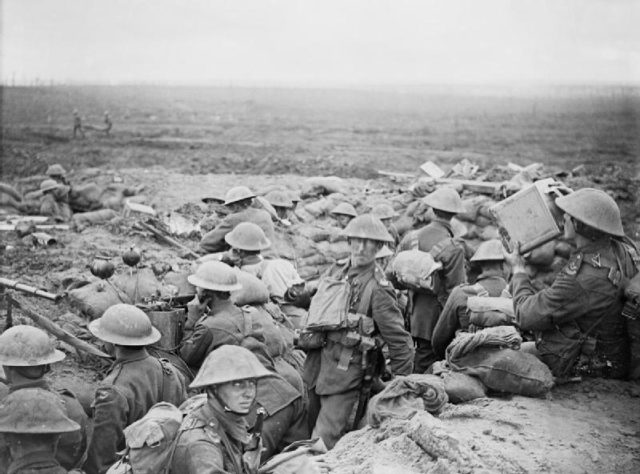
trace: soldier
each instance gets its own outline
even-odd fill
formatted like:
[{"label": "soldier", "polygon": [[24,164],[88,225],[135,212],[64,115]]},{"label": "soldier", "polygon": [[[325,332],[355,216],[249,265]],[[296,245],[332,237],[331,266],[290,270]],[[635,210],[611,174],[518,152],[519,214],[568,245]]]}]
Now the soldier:
[{"label": "soldier", "polygon": [[189,388],[203,388],[206,393],[206,402],[188,414],[182,424],[174,453],[171,473],[192,474],[223,472],[231,472],[241,474],[257,474],[260,461],[261,442],[259,437],[249,433],[246,418],[255,402],[258,384],[264,378],[274,376],[259,361],[253,353],[247,349],[237,346],[224,345],[211,352],[207,357]]},{"label": "soldier", "polygon": [[393,238],[395,242],[389,244],[392,249],[396,248],[400,241],[400,236],[398,231],[396,227],[392,222],[394,218],[398,216],[398,214],[393,208],[390,204],[384,203],[380,203],[372,208],[371,213],[380,219],[387,229]]},{"label": "soldier", "polygon": [[433,350],[438,358],[443,359],[448,345],[454,339],[456,331],[460,329],[464,331],[468,330],[469,324],[469,317],[467,313],[467,300],[469,296],[475,296],[479,295],[493,297],[502,296],[507,290],[508,283],[505,279],[504,262],[505,258],[503,246],[500,240],[494,239],[482,243],[471,259],[471,263],[478,263],[481,269],[480,274],[473,285],[464,284],[457,287],[450,294],[435,326],[432,337]]},{"label": "soldier", "polygon": [[47,176],[57,182],[64,185],[68,185],[70,184],[67,178],[67,173],[65,169],[61,165],[56,163],[56,164],[51,165],[47,168],[46,173]]},{"label": "soldier", "polygon": [[274,208],[280,221],[288,219],[290,211],[295,206],[287,193],[283,191],[274,190],[265,195],[265,198]]},{"label": "soldier", "polygon": [[73,109],[73,138],[76,138],[78,132],[81,134],[82,138],[85,138],[84,128],[83,130],[81,118],[77,109]]},{"label": "soldier", "polygon": [[73,214],[69,202],[69,186],[58,183],[52,179],[47,179],[41,182],[40,189],[42,195],[40,202],[40,214],[51,217],[55,220],[61,222],[66,222],[70,220]]},{"label": "soldier", "polygon": [[[417,231],[414,238],[418,249],[425,252],[430,252],[435,260],[442,262],[443,268],[440,272],[437,294],[426,291],[422,292],[414,291],[410,298],[408,309],[410,317],[410,330],[416,346],[414,369],[415,373],[425,373],[430,366],[437,360],[433,351],[431,342],[433,330],[450,292],[454,287],[466,281],[464,248],[453,240],[453,232],[451,226],[451,220],[454,215],[463,210],[462,202],[458,193],[452,187],[442,187],[431,193],[423,199],[424,203],[432,208],[434,216],[430,223]],[[399,247],[403,250],[407,242],[402,242]]]},{"label": "soldier", "polygon": [[108,111],[104,111],[104,117],[105,129],[104,129],[106,136],[110,136],[110,132],[112,128],[113,124]]},{"label": "soldier", "polygon": [[8,446],[11,459],[10,464],[4,466],[9,474],[31,474],[35,473],[50,474],[64,474],[70,472],[60,464],[55,453],[59,438],[64,434],[68,436],[80,429],[79,425],[64,414],[64,407],[59,398],[47,390],[36,388],[27,388],[14,392],[7,396],[0,406],[0,432]]},{"label": "soldier", "polygon": [[200,243],[201,250],[206,253],[211,253],[223,251],[228,248],[224,240],[225,236],[241,222],[251,222],[257,224],[271,241],[274,237],[274,228],[271,216],[266,210],[252,207],[253,200],[256,196],[250,189],[244,186],[239,186],[231,189],[227,192],[224,203],[229,209],[231,213],[224,218],[214,229],[204,235]]},{"label": "soldier", "polygon": [[93,335],[105,342],[114,346],[116,360],[109,373],[97,389],[93,403],[94,415],[94,430],[85,469],[90,474],[103,474],[118,459],[117,452],[125,448],[123,429],[144,416],[150,407],[162,400],[179,406],[186,397],[186,389],[183,377],[168,361],[156,359],[147,353],[145,346],[153,344],[161,338],[159,331],[153,327],[147,315],[141,310],[132,305],[118,304],[108,308],[100,318],[89,323],[89,329]]},{"label": "soldier", "polygon": [[353,218],[357,217],[357,213],[355,209],[350,203],[342,202],[335,207],[330,213],[336,221],[338,228],[344,229]]},{"label": "soldier", "polygon": [[305,284],[291,263],[283,259],[266,259],[260,254],[271,246],[271,242],[266,236],[260,227],[250,222],[239,223],[230,233],[225,236],[225,240],[231,248],[231,255],[223,258],[242,270],[259,278],[265,283],[271,295],[277,298],[283,298],[288,289],[296,285]]},{"label": "soldier", "polygon": [[556,205],[564,212],[564,237],[576,243],[577,250],[549,288],[537,292],[525,270],[525,262],[517,246],[506,258],[513,270],[512,289],[516,317],[522,330],[536,332],[535,349],[523,344],[523,349],[533,352],[550,367],[555,376],[561,378],[579,375],[613,378],[623,378],[627,375],[630,360],[629,341],[621,311],[623,306],[623,280],[632,277],[636,271],[631,253],[618,239],[625,238],[618,206],[610,196],[600,190],[585,188],[555,200]]},{"label": "soldier", "polygon": [[192,332],[186,332],[180,347],[180,355],[189,366],[197,370],[209,353],[218,347],[226,344],[239,345],[244,337],[244,324],[243,311],[230,301],[230,292],[241,288],[235,271],[224,263],[216,261],[208,261],[200,265],[194,274],[187,277],[188,281],[197,288],[200,313],[191,312],[187,326],[194,328]]},{"label": "soldier", "polygon": [[[86,451],[89,420],[87,415],[74,394],[67,389],[53,390],[44,377],[50,370],[50,365],[65,359],[65,354],[55,348],[53,343],[45,332],[40,329],[26,325],[18,325],[10,328],[0,335],[0,363],[3,367],[11,394],[16,392],[21,393],[26,389],[38,388],[49,391],[57,396],[61,403],[65,415],[79,425],[77,430],[61,435],[56,454],[56,458],[62,467],[66,469],[78,468],[84,460],[84,456]],[[0,452],[0,472],[4,472],[7,463],[2,462],[3,456]]]},{"label": "soldier", "polygon": [[[374,378],[380,376],[382,368],[378,364],[381,360],[381,346],[387,344],[392,374],[405,375],[412,373],[413,350],[410,336],[405,330],[402,316],[396,302],[392,287],[375,261],[376,254],[386,242],[391,242],[392,238],[379,220],[370,214],[355,217],[345,229],[351,251],[350,258],[331,267],[322,279],[319,288],[334,281],[347,283],[341,286],[346,289],[349,311],[357,319],[351,322],[349,328],[316,332],[306,331],[301,335],[300,346],[308,350],[304,376],[309,391],[310,407],[310,423],[313,427],[312,437],[321,437],[328,448],[332,448],[341,436],[358,425],[366,407]],[[314,298],[327,297],[328,292],[319,291]]]}]

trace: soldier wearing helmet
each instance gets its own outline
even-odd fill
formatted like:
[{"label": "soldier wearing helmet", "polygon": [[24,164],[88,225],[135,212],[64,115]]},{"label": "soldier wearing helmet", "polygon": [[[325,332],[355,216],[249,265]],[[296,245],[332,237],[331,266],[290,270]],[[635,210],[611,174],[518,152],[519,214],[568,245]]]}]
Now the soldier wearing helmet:
[{"label": "soldier wearing helmet", "polygon": [[[305,328],[300,337],[300,346],[307,350],[304,378],[308,388],[310,404],[310,426],[314,426],[312,437],[321,437],[328,448],[332,448],[342,435],[357,427],[370,396],[373,379],[380,376],[382,369],[378,364],[381,359],[381,347],[387,345],[391,372],[396,375],[407,375],[411,373],[413,361],[413,349],[409,334],[405,331],[403,320],[392,287],[375,261],[376,255],[386,242],[391,242],[392,238],[382,223],[375,216],[364,214],[353,219],[344,230],[350,246],[350,258],[333,265],[321,280],[319,288],[330,288],[329,282],[337,281],[346,283],[348,290],[349,312],[357,318],[353,328],[318,331],[310,327]],[[326,290],[319,290],[313,298],[326,297]]]},{"label": "soldier wearing helmet", "polygon": [[350,203],[342,202],[332,209],[331,214],[334,218],[339,228],[344,229],[353,218],[357,217],[357,213],[355,209]]},{"label": "soldier wearing helmet", "polygon": [[439,282],[436,293],[414,291],[410,293],[408,308],[411,332],[416,348],[414,371],[423,374],[437,360],[432,347],[432,334],[446,300],[454,287],[466,282],[465,263],[465,254],[463,246],[453,239],[454,234],[451,225],[451,219],[463,209],[461,198],[455,189],[444,186],[424,197],[423,203],[432,209],[434,215],[430,223],[415,232],[407,234],[399,246],[400,251],[412,248],[431,253],[435,260],[442,262],[443,268],[439,274]]},{"label": "soldier wearing helmet", "polygon": [[193,389],[203,389],[206,394],[206,402],[199,395],[199,400],[190,399],[186,404],[196,404],[200,406],[190,412],[184,420],[178,438],[172,462],[171,472],[186,474],[225,472],[253,474],[257,473],[260,461],[261,443],[260,437],[249,434],[247,418],[256,400],[257,387],[263,379],[273,376],[248,349],[234,345],[223,345],[213,351],[208,355],[190,386]]},{"label": "soldier wearing helmet", "polygon": [[266,210],[252,207],[252,205],[255,195],[250,189],[245,186],[239,186],[231,189],[226,193],[224,205],[229,209],[230,213],[212,230],[204,235],[200,243],[200,249],[205,253],[211,253],[220,252],[228,249],[225,239],[226,235],[242,222],[252,222],[259,226],[265,233],[268,239],[273,240],[274,236],[274,228],[271,216]]},{"label": "soldier wearing helmet", "polygon": [[277,258],[265,258],[261,253],[271,247],[272,242],[268,239],[260,227],[250,222],[245,222],[238,225],[224,238],[231,248],[231,253],[223,257],[223,260],[230,263],[238,268],[259,278],[266,284],[271,296],[279,299],[283,298],[287,290],[297,285],[297,292],[303,291],[298,285],[304,285],[304,281],[299,275],[294,266],[288,260]]},{"label": "soldier wearing helmet", "polygon": [[89,323],[89,330],[95,337],[114,347],[115,361],[109,373],[96,390],[93,406],[94,416],[94,430],[85,469],[90,474],[97,473],[102,474],[118,459],[117,452],[125,448],[124,428],[144,416],[150,407],[159,402],[163,401],[178,405],[182,403],[186,397],[186,385],[183,377],[177,369],[164,359],[157,359],[149,355],[145,347],[156,343],[161,337],[160,333],[151,323],[147,315],[137,307],[127,304],[117,304],[108,308],[100,318]]},{"label": "soldier wearing helmet", "polygon": [[394,242],[390,245],[394,250],[400,241],[400,235],[396,227],[393,223],[393,219],[399,215],[397,213],[390,204],[386,203],[381,203],[376,205],[372,208],[371,213],[380,219],[394,239]]},{"label": "soldier wearing helmet", "polygon": [[471,259],[472,264],[477,264],[480,268],[480,272],[474,284],[463,284],[453,289],[446,302],[433,331],[432,340],[433,349],[438,359],[444,359],[446,348],[454,338],[457,330],[467,331],[469,327],[469,316],[467,312],[467,301],[470,296],[484,296],[495,297],[506,296],[508,292],[507,288],[508,284],[505,278],[504,262],[505,258],[504,249],[500,240],[494,239],[482,243]]},{"label": "soldier wearing helmet", "polygon": [[[50,370],[50,365],[65,359],[65,354],[55,348],[54,344],[46,333],[40,329],[25,325],[18,325],[10,328],[0,335],[0,363],[3,367],[8,383],[10,395],[15,393],[18,400],[24,390],[37,388],[49,391],[59,400],[66,416],[72,419],[78,425],[78,429],[73,432],[65,433],[61,435],[56,454],[56,459],[66,469],[78,468],[83,460],[87,446],[88,424],[88,417],[83,408],[73,393],[65,389],[61,390],[52,389],[44,377]],[[8,462],[2,462],[6,453],[0,441],[0,472],[7,466]]]},{"label": "soldier wearing helmet", "polygon": [[70,187],[66,185],[59,183],[53,179],[45,179],[40,186],[40,191],[42,195],[40,199],[40,214],[51,217],[57,221],[66,222],[70,220],[72,216],[72,211],[69,202]]},{"label": "soldier wearing helmet", "polygon": [[69,181],[67,179],[67,173],[65,169],[61,165],[56,163],[49,166],[46,171],[46,175],[50,178],[61,184],[65,185],[69,185]]},{"label": "soldier wearing helmet", "polygon": [[68,417],[65,413],[65,408],[61,400],[49,391],[38,388],[26,388],[10,394],[0,403],[0,431],[7,445],[11,461],[1,466],[11,473],[36,473],[63,474],[69,472],[59,461],[56,451],[61,436],[76,433],[81,429],[80,425]]},{"label": "soldier wearing helmet", "polygon": [[294,206],[293,202],[287,192],[275,190],[270,192],[265,195],[265,199],[273,206],[276,211],[277,215],[280,220],[288,219],[290,211]]},{"label": "soldier wearing helmet", "polygon": [[621,242],[624,236],[619,208],[613,199],[601,190],[586,188],[556,199],[555,203],[564,213],[564,238],[575,242],[577,249],[550,287],[537,292],[526,272],[524,258],[520,254],[518,245],[506,258],[513,270],[512,289],[516,317],[522,329],[536,332],[535,349],[523,344],[523,349],[533,352],[550,367],[555,376],[561,378],[580,375],[614,378],[625,378],[629,372],[630,360],[629,338],[625,328],[625,320],[621,313],[623,305],[623,281],[637,273],[633,262],[635,250]]},{"label": "soldier wearing helmet", "polygon": [[80,115],[77,109],[73,109],[73,136],[74,140],[77,136],[77,133],[80,133],[82,138],[84,139],[85,137],[85,133],[82,124],[82,120]]},{"label": "soldier wearing helmet", "polygon": [[[306,410],[302,397],[302,381],[298,373],[281,358],[286,343],[270,316],[248,307],[239,308],[230,301],[230,292],[239,290],[241,286],[239,282],[238,273],[243,273],[221,262],[210,261],[202,264],[188,279],[198,290],[198,297],[205,307],[207,312],[197,323],[192,333],[185,336],[180,349],[181,356],[190,366],[197,370],[211,353],[220,347],[231,345],[246,345],[248,340],[253,341],[252,350],[264,351],[264,363],[273,371],[280,374],[285,378],[275,377],[267,381],[261,386],[257,396],[257,403],[268,411],[265,421],[265,454],[273,454],[284,439],[289,443],[306,437]],[[275,363],[275,357],[279,359],[277,367]],[[301,435],[301,428],[305,429]]]},{"label": "soldier wearing helmet", "polygon": [[242,310],[231,302],[230,293],[241,288],[235,270],[223,262],[217,261],[208,261],[201,264],[194,274],[188,276],[188,282],[195,286],[202,316],[196,323],[192,332],[186,332],[180,347],[180,355],[190,367],[197,370],[210,352],[221,345],[230,344],[240,344],[243,338],[243,315]]}]

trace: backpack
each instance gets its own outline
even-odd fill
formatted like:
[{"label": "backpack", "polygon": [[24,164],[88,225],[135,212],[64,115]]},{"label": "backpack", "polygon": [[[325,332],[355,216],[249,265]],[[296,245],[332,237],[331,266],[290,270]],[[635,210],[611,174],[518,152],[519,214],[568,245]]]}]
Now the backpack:
[{"label": "backpack", "polygon": [[124,431],[126,447],[120,460],[110,467],[106,474],[168,474],[171,468],[171,464],[180,433],[184,430],[182,423],[185,416],[192,411],[206,403],[206,395],[199,395],[189,399],[179,408],[168,402],[160,402],[151,407],[144,417],[126,427]]},{"label": "backpack", "polygon": [[[349,311],[351,292],[350,283],[346,280],[327,277],[321,280],[316,293],[313,297],[308,311],[303,321],[304,330],[311,332],[340,330],[349,327],[350,319],[354,317]],[[363,314],[367,312],[369,307],[376,281],[375,275],[364,286],[360,299],[358,311]],[[360,319],[359,313],[356,319]]]}]

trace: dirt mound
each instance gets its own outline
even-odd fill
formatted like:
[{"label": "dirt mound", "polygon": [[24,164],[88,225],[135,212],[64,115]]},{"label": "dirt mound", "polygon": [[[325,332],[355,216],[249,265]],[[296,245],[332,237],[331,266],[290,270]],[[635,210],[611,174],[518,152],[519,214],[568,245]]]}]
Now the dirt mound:
[{"label": "dirt mound", "polygon": [[480,399],[461,405],[447,404],[438,418],[422,411],[409,420],[388,420],[378,429],[366,428],[347,434],[326,457],[335,467],[335,474],[384,473],[557,472],[570,473],[599,472],[636,473],[640,468],[640,388],[637,383],[591,380],[578,384],[566,385],[555,389],[546,400],[516,396],[509,399]]}]

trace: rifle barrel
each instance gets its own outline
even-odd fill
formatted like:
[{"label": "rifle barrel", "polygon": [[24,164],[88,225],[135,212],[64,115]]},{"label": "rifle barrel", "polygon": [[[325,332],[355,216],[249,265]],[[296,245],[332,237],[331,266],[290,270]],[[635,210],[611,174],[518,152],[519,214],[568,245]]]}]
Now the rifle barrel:
[{"label": "rifle barrel", "polygon": [[62,295],[56,294],[51,293],[32,286],[28,285],[12,280],[5,278],[0,277],[0,286],[12,289],[25,293],[40,297],[56,302],[63,297]]}]

